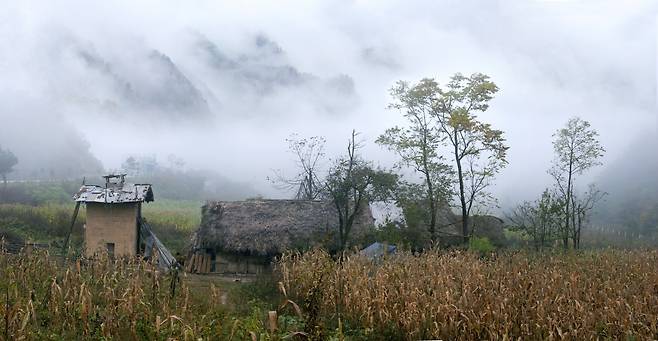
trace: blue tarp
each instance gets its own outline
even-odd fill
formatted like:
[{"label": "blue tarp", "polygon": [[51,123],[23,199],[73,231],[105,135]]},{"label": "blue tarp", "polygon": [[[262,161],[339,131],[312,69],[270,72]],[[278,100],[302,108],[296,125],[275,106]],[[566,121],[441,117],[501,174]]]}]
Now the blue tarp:
[{"label": "blue tarp", "polygon": [[394,254],[398,248],[394,245],[386,244],[376,242],[365,248],[360,251],[361,254],[369,258],[379,258],[385,255]]}]

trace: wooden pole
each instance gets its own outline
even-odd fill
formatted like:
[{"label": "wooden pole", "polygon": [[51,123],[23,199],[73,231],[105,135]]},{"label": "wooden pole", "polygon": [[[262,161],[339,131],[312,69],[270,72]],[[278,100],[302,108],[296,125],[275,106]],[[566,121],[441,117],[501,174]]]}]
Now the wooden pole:
[{"label": "wooden pole", "polygon": [[207,261],[206,262],[206,273],[210,273],[211,272],[212,264],[211,264],[212,262],[211,255],[207,253],[206,256]]},{"label": "wooden pole", "polygon": [[67,254],[66,253],[70,238],[79,210],[81,202],[77,201],[76,204],[72,218],[69,230],[63,246],[62,252],[65,256]]},{"label": "wooden pole", "polygon": [[[72,232],[79,210],[81,202],[77,200],[76,204],[72,218],[71,224],[66,238],[63,246],[62,253],[64,255],[66,255],[67,248],[69,243]],[[86,181],[86,177],[83,177],[82,183],[81,186],[84,186]]]}]

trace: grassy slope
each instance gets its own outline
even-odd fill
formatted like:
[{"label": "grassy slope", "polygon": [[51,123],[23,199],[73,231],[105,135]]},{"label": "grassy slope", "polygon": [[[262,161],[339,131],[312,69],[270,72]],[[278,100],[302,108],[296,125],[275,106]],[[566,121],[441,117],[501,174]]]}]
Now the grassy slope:
[{"label": "grassy slope", "polygon": [[201,209],[202,203],[198,201],[159,200],[154,202],[143,205],[143,217],[150,223],[158,237],[173,253],[182,252],[189,243],[191,235],[199,226],[201,218]]},{"label": "grassy slope", "polygon": [[[70,222],[74,207],[74,203],[58,203],[45,203],[38,206],[23,204],[0,204],[0,231],[20,236],[24,240],[61,243],[68,233]],[[143,215],[152,226],[157,235],[162,241],[174,254],[182,251],[189,241],[192,232],[198,227],[200,220],[200,211],[201,203],[196,201],[180,201],[162,200],[144,205]],[[85,219],[85,211],[83,207],[80,212],[72,236],[74,246],[80,246],[82,242],[82,229]]]}]

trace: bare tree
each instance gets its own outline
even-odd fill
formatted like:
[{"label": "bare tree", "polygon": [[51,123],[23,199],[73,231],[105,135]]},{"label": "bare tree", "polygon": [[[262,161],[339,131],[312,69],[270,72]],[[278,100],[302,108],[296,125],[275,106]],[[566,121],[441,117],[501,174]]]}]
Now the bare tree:
[{"label": "bare tree", "polygon": [[[563,203],[563,223],[561,231],[563,246],[566,250],[569,246],[569,238],[574,236],[573,230],[575,229],[574,218],[574,185],[576,177],[593,167],[601,164],[600,159],[605,151],[598,140],[599,133],[591,127],[589,122],[576,117],[569,120],[564,128],[559,129],[553,136],[555,140],[553,144],[555,155],[552,167],[547,171],[554,179]],[[574,240],[574,245],[578,244]]]},{"label": "bare tree", "polygon": [[339,243],[338,247],[340,251],[345,250],[349,244],[351,231],[355,221],[371,201],[386,200],[392,197],[397,179],[397,175],[384,170],[374,168],[371,163],[361,158],[358,152],[361,146],[356,140],[357,133],[353,130],[347,148],[347,154],[334,162],[324,183],[327,193],[337,210],[339,220],[338,231]]},{"label": "bare tree", "polygon": [[319,198],[323,190],[323,186],[318,176],[320,164],[325,155],[324,148],[326,141],[324,137],[318,136],[307,138],[301,138],[296,134],[292,134],[286,141],[289,146],[289,151],[294,154],[298,173],[292,177],[286,177],[281,170],[274,170],[274,177],[267,178],[280,189],[292,190],[296,190],[295,198],[301,200],[315,200]]},{"label": "bare tree", "polygon": [[571,213],[572,233],[572,244],[574,249],[580,249],[581,234],[582,228],[587,221],[591,212],[596,204],[597,203],[604,198],[607,193],[600,191],[594,184],[590,184],[587,191],[580,197],[576,194],[571,197],[572,215]]},{"label": "bare tree", "polygon": [[522,232],[529,236],[532,240],[533,246],[536,251],[540,251],[545,247],[551,244],[557,237],[560,224],[561,212],[562,204],[554,193],[547,189],[542,194],[541,198],[532,202],[527,201],[515,208],[508,217],[512,224],[513,228]]}]

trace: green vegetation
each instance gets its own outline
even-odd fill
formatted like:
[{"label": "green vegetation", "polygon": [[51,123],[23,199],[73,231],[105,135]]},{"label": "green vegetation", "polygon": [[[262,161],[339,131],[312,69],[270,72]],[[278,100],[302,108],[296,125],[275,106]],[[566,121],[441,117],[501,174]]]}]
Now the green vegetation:
[{"label": "green vegetation", "polygon": [[[42,206],[34,206],[23,204],[0,204],[0,232],[8,232],[19,236],[23,239],[38,242],[59,242],[65,238],[70,228],[71,217],[73,210],[73,205],[54,204],[50,204]],[[82,241],[82,230],[85,219],[84,211],[81,213],[74,227],[72,234],[74,245],[79,245]]]},{"label": "green vegetation", "polygon": [[506,153],[509,148],[506,144],[503,132],[482,121],[477,114],[486,112],[498,88],[486,74],[476,73],[466,76],[456,72],[443,87],[434,79],[424,78],[414,85],[400,80],[390,91],[394,101],[389,107],[402,111],[408,122],[408,127],[391,127],[376,142],[399,154],[401,160],[400,165],[408,167],[421,174],[424,199],[429,204],[427,211],[431,241],[438,241],[436,233],[436,210],[440,202],[455,199],[461,214],[461,235],[466,244],[471,236],[469,221],[473,209],[481,205],[487,207],[494,199],[488,191],[497,173],[507,165]]},{"label": "green vegetation", "polygon": [[[52,246],[59,247],[69,231],[74,205],[71,201],[67,203],[53,203],[36,206],[25,204],[0,204],[0,232],[19,236],[22,239],[36,242],[51,243]],[[143,205],[143,215],[151,225],[155,233],[161,240],[173,253],[182,252],[189,241],[191,234],[198,226],[200,222],[200,202],[192,201],[180,201],[163,200]],[[72,246],[80,247],[83,240],[83,226],[85,222],[85,210],[82,209],[76,221],[72,235]]]},{"label": "green vegetation", "polygon": [[0,145],[0,178],[2,179],[4,187],[8,186],[7,185],[7,175],[13,171],[13,167],[18,163],[17,157],[9,150],[3,150]]},{"label": "green vegetation", "polygon": [[482,255],[486,255],[492,253],[496,248],[487,237],[472,237],[469,241],[469,250],[476,252]]},{"label": "green vegetation", "polygon": [[70,203],[72,194],[78,191],[80,187],[80,182],[64,181],[44,181],[40,182],[33,182],[11,183],[0,192],[0,203],[16,203],[34,205],[65,204]]},{"label": "green vegetation", "polygon": [[185,247],[189,244],[191,234],[198,228],[201,218],[201,209],[202,203],[198,201],[178,201],[177,200],[157,200],[151,203],[143,204],[143,216],[152,227],[158,237],[170,250],[174,254],[179,253],[183,253]]}]

